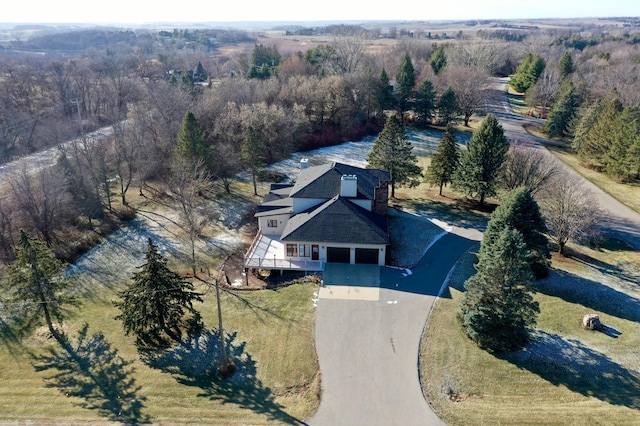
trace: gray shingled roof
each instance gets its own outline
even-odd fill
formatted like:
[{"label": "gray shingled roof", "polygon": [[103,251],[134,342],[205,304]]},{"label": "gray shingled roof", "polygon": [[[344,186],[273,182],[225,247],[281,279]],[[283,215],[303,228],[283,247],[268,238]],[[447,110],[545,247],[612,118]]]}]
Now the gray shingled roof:
[{"label": "gray shingled roof", "polygon": [[286,241],[364,244],[377,244],[384,245],[389,244],[388,222],[386,217],[367,210],[341,197],[337,196],[320,205],[295,215],[290,218],[282,234],[282,240]]},{"label": "gray shingled roof", "polygon": [[333,163],[308,168],[301,170],[298,178],[291,191],[290,196],[298,198],[323,198],[328,199],[332,198],[340,193],[341,178],[344,175],[357,175],[357,198],[373,200],[375,195],[375,188],[379,187],[381,181],[390,181],[390,176],[388,172],[377,169],[365,169],[341,163]]}]

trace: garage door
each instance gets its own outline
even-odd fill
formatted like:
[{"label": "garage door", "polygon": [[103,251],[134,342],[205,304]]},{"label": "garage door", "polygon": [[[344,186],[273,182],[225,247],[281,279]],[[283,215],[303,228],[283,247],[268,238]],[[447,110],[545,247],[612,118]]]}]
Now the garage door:
[{"label": "garage door", "polygon": [[350,263],[350,248],[334,247],[327,247],[327,262],[338,263]]},{"label": "garage door", "polygon": [[355,264],[378,264],[378,253],[379,253],[378,249],[374,249],[356,248],[355,257]]}]

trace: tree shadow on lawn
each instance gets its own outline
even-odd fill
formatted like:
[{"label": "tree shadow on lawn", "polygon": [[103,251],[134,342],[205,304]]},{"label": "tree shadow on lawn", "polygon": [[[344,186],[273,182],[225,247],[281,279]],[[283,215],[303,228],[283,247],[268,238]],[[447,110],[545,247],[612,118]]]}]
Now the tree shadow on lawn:
[{"label": "tree shadow on lawn", "polygon": [[[637,288],[640,279],[640,269],[636,266],[628,264],[621,268],[620,264],[614,265],[595,258],[584,253],[568,248],[566,251],[565,256],[578,262],[597,270],[601,273],[614,276]],[[632,247],[622,240],[614,239],[606,239],[593,249],[600,250],[607,249],[611,251],[633,251]]]},{"label": "tree shadow on lawn", "polygon": [[257,413],[264,414],[271,421],[279,421],[288,424],[305,424],[284,411],[282,406],[275,402],[273,392],[269,387],[265,387],[257,377],[256,363],[246,349],[246,342],[236,343],[237,333],[227,334],[225,341],[228,356],[235,363],[236,369],[235,375],[227,379],[220,378],[216,370],[221,363],[221,347],[218,333],[205,329],[184,339],[176,347],[163,351],[147,351],[141,353],[141,360],[151,367],[172,375],[179,384],[201,388],[202,392],[197,396],[221,401],[224,405],[230,403]]},{"label": "tree shadow on lawn", "polygon": [[47,353],[43,355],[32,355],[33,364],[36,371],[55,371],[54,374],[45,378],[46,387],[57,388],[66,395],[83,399],[78,405],[85,409],[97,410],[99,415],[113,421],[129,424],[149,423],[150,417],[142,412],[146,398],[138,395],[141,386],[136,386],[133,376],[135,370],[130,365],[133,361],[127,361],[118,355],[118,351],[111,346],[101,332],[88,337],[88,327],[86,323],[78,334],[77,341],[72,344],[65,335],[60,341],[61,347],[54,346],[47,349]]},{"label": "tree shadow on lawn", "polygon": [[636,410],[640,409],[640,373],[630,370],[612,360],[605,355],[585,346],[577,340],[563,338],[557,335],[538,330],[533,333],[531,341],[524,349],[509,353],[500,353],[494,354],[497,358],[508,361],[521,369],[525,369],[539,376],[557,386],[565,386],[570,390],[589,397],[594,397],[604,402],[615,405],[625,406]]},{"label": "tree shadow on lawn", "polygon": [[536,290],[545,295],[559,297],[568,302],[583,305],[599,312],[631,321],[640,322],[640,299],[631,296],[601,283],[584,278],[562,270],[550,269],[550,277],[536,282]]}]

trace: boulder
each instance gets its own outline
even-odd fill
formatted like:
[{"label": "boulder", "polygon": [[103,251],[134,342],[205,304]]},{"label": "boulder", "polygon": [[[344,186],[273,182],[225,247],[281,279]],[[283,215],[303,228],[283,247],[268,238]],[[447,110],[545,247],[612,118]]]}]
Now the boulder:
[{"label": "boulder", "polygon": [[583,317],[582,325],[583,324],[584,329],[592,330],[596,330],[600,329],[601,325],[601,323],[598,315],[596,314],[588,314]]}]

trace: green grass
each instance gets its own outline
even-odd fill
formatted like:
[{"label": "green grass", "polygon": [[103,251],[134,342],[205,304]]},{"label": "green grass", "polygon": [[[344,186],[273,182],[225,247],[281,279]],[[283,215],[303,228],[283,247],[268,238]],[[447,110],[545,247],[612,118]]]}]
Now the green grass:
[{"label": "green grass", "polygon": [[[628,266],[640,264],[640,254],[612,244],[596,250],[580,247],[572,247],[575,258],[554,258],[554,268],[551,277],[538,283],[539,289],[535,296],[540,305],[536,341],[524,350],[509,354],[494,354],[481,350],[463,334],[455,316],[465,280],[473,271],[474,255],[470,253],[462,258],[451,278],[449,293],[439,300],[431,316],[421,347],[421,379],[426,396],[435,409],[448,423],[456,425],[537,424],[580,425],[617,424],[636,424],[640,408],[640,355],[637,349],[640,345],[640,318],[637,301],[640,297],[637,269]],[[581,318],[588,313],[599,313],[602,323],[622,333],[617,337],[581,329]]]},{"label": "green grass", "polygon": [[[141,359],[132,337],[124,336],[120,322],[113,319],[119,312],[111,303],[130,278],[129,268],[140,264],[145,260],[135,253],[134,245],[145,241],[123,241],[121,237],[100,256],[93,258],[77,276],[84,303],[65,324],[65,331],[72,343],[67,349],[48,337],[42,328],[21,341],[12,340],[8,334],[0,335],[0,422],[50,424],[106,423],[111,421],[134,422],[212,424],[291,424],[305,419],[315,412],[319,404],[319,369],[315,351],[313,293],[318,289],[314,283],[297,283],[277,290],[253,291],[222,291],[221,298],[224,326],[228,348],[238,366],[238,373],[226,382],[205,371],[213,371],[220,356],[215,291],[208,285],[196,280],[197,290],[204,293],[204,303],[195,306],[201,313],[207,329],[201,334],[200,345],[185,345]],[[252,203],[252,187],[238,183],[232,196],[219,195],[212,199],[217,209],[215,225],[205,228],[204,236],[211,238],[228,229],[237,235],[243,232],[237,226],[243,211],[232,207]],[[174,222],[175,212],[170,206],[160,207],[166,200],[161,198],[153,201],[141,200],[150,219],[148,233],[161,241],[180,241],[183,237]],[[228,252],[203,245],[199,246],[199,264],[215,272]],[[184,271],[189,269],[182,245],[169,251],[171,268]],[[78,341],[85,324],[89,325],[84,340]]]},{"label": "green grass", "polygon": [[[297,419],[301,420],[315,412],[319,399],[318,369],[314,341],[314,313],[311,300],[316,287],[312,284],[296,284],[276,291],[246,292],[223,292],[221,298],[225,331],[233,336],[229,348],[240,368],[238,374],[227,382],[205,378],[191,380],[188,373],[198,358],[197,353],[186,351],[190,355],[160,367],[141,361],[132,338],[123,335],[120,323],[112,319],[118,312],[108,301],[85,304],[77,317],[67,322],[68,332],[74,339],[83,322],[88,322],[90,336],[99,331],[104,333],[105,343],[84,353],[88,363],[104,366],[103,371],[114,366],[115,362],[105,363],[104,350],[117,350],[117,358],[131,363],[130,367],[120,369],[122,380],[105,382],[87,380],[80,363],[73,363],[71,378],[90,383],[75,396],[66,396],[76,388],[63,377],[55,377],[61,371],[52,367],[36,371],[43,363],[32,358],[54,349],[59,360],[66,352],[50,339],[35,336],[26,340],[11,353],[6,346],[0,347],[0,375],[3,379],[0,389],[0,421],[48,423],[91,422],[120,419],[118,411],[128,413],[129,419],[176,423],[239,424],[291,423]],[[204,322],[211,331],[217,330],[217,313],[214,292],[202,286],[198,289],[206,292],[205,303],[195,307],[203,314]],[[114,401],[114,393],[143,401],[139,410],[122,409]],[[208,349],[202,353],[209,362],[220,357],[218,350]],[[134,386],[127,386],[128,380],[135,380]]]}]

